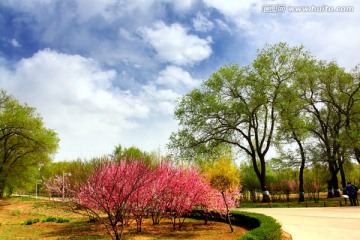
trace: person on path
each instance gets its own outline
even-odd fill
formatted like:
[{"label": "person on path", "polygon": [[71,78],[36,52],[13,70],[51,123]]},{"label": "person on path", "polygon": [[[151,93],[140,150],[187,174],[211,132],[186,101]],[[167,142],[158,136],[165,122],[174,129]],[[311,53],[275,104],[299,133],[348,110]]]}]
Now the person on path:
[{"label": "person on path", "polygon": [[356,192],[354,187],[351,184],[351,182],[348,182],[346,188],[347,194],[349,197],[349,201],[350,199],[351,206],[356,206],[356,201],[355,196]]},{"label": "person on path", "polygon": [[359,206],[358,195],[357,197],[358,193],[357,194],[358,190],[358,187],[357,187],[353,184],[351,185],[354,187],[355,193],[355,205],[358,206]]}]

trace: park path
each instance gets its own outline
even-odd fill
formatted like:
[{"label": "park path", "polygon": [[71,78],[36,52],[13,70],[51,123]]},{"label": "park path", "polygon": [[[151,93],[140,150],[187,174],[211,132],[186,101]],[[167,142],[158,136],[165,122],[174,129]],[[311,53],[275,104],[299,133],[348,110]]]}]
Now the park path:
[{"label": "park path", "polygon": [[313,208],[242,208],[238,210],[259,213],[273,217],[281,224],[284,231],[292,235],[292,240],[337,240],[341,239],[352,240],[360,240],[360,207],[349,207],[335,207]]}]

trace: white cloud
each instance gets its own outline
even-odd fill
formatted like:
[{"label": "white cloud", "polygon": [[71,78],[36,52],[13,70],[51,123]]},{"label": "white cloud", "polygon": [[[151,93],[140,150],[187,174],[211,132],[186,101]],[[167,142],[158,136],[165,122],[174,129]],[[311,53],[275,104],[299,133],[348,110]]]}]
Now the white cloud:
[{"label": "white cloud", "polygon": [[156,50],[159,59],[164,62],[169,62],[178,65],[182,65],[193,64],[208,58],[211,55],[212,51],[210,44],[211,42],[211,38],[206,39],[202,39],[195,35],[188,34],[186,28],[179,24],[175,23],[169,26],[166,25],[162,22],[158,22],[154,24],[153,28],[141,28],[140,31],[145,40]]},{"label": "white cloud", "polygon": [[234,17],[241,13],[245,12],[246,11],[250,8],[253,3],[258,2],[258,1],[253,0],[247,1],[243,1],[223,0],[204,0],[204,2],[207,6],[212,7],[217,9],[225,15]]},{"label": "white cloud", "polygon": [[171,89],[177,89],[183,92],[182,90],[189,90],[196,87],[200,86],[201,82],[200,80],[194,79],[191,77],[190,73],[177,66],[167,66],[166,68],[159,73],[159,77],[156,81],[157,84],[166,86]]},{"label": "white cloud", "polygon": [[145,15],[151,14],[158,15],[161,10],[160,8],[154,9],[161,4],[166,3],[170,3],[174,10],[178,12],[183,12],[188,10],[199,0],[183,0],[179,1],[167,0],[119,0],[98,0],[94,1],[84,0],[75,0],[78,7],[77,11],[79,15],[81,20],[87,20],[94,16],[99,15],[110,21],[111,21],[117,18],[134,14],[138,17],[144,18],[144,14]]},{"label": "white cloud", "polygon": [[108,21],[112,21],[121,17],[127,16],[131,15],[135,13],[139,16],[146,17],[143,15],[154,14],[150,10],[156,2],[156,0],[134,0],[130,1],[126,0],[98,0],[94,1],[84,0],[75,0],[77,4],[77,11],[81,21],[85,21],[95,16],[101,16]]},{"label": "white cloud", "polygon": [[[358,25],[360,21],[360,15],[356,13],[360,10],[359,2],[355,0],[340,1],[332,0],[320,3],[315,3],[314,1],[284,0],[254,1],[208,0],[203,0],[207,7],[214,8],[224,15],[225,21],[218,19],[213,20],[217,28],[223,25],[222,29],[230,31],[233,36],[243,39],[243,43],[247,46],[239,57],[239,61],[243,61],[245,51],[251,51],[253,55],[248,57],[253,59],[256,49],[262,49],[266,43],[273,44],[280,42],[286,42],[293,46],[297,46],[302,45],[318,58],[328,60],[336,60],[340,65],[349,69],[359,63],[358,57],[354,53],[360,51],[360,33]],[[288,6],[322,6],[324,5],[332,7],[341,6],[355,6],[355,12],[345,13],[319,12],[288,12]],[[281,4],[286,6],[285,13],[262,13],[262,7],[265,4]],[[236,27],[228,28],[233,23]]]},{"label": "white cloud", "polygon": [[250,23],[248,19],[251,13],[251,8],[259,5],[259,1],[257,0],[240,1],[226,0],[204,0],[204,3],[209,7],[216,9],[220,12],[227,18],[235,22],[238,26],[247,28]]},{"label": "white cloud", "polygon": [[173,5],[175,9],[175,10],[179,11],[183,11],[188,10],[193,6],[196,1],[197,3],[197,0],[183,0],[179,1],[169,0],[162,0],[163,2],[167,2],[173,4]]},{"label": "white cloud", "polygon": [[[155,81],[143,86],[142,86],[140,98],[141,98],[143,102],[146,102],[153,112],[152,113],[154,116],[159,114],[164,117],[168,117],[173,115],[175,107],[177,101],[182,95],[195,87],[198,87],[201,83],[201,81],[191,77],[190,73],[179,67],[175,66],[167,66],[164,70],[160,71],[158,78]],[[170,134],[171,131],[167,132]]]},{"label": "white cloud", "polygon": [[34,106],[44,119],[46,126],[53,129],[58,133],[61,140],[60,145],[60,154],[56,159],[73,159],[75,154],[86,157],[97,156],[111,152],[113,147],[124,138],[122,134],[126,131],[139,127],[138,120],[148,118],[150,110],[148,106],[138,98],[127,92],[113,91],[110,84],[117,75],[115,71],[102,69],[94,60],[75,55],[68,55],[49,50],[42,50],[30,58],[21,60],[12,71],[2,69],[6,77],[13,76],[9,79],[0,78],[1,85],[22,102],[27,102],[30,106]]},{"label": "white cloud", "polygon": [[[357,54],[360,50],[359,11],[359,0],[331,0],[321,3],[329,5],[355,5],[355,13],[288,13],[266,14],[261,12],[261,4],[317,5],[311,1],[288,0],[244,1],[222,0],[186,0],[182,1],[162,0],[100,0],[96,1],[80,0],[59,1],[47,0],[2,0],[0,6],[11,7],[16,20],[31,27],[26,29],[30,37],[23,38],[19,35],[4,36],[0,41],[19,56],[20,51],[11,47],[46,46],[57,50],[42,50],[32,57],[21,61],[16,65],[11,65],[16,59],[9,55],[7,60],[0,59],[0,84],[19,99],[37,108],[48,126],[59,132],[61,139],[61,150],[58,159],[71,158],[75,155],[94,156],[104,153],[118,143],[134,144],[140,147],[153,148],[165,142],[169,134],[177,127],[172,118],[176,100],[185,92],[199,85],[201,80],[193,78],[192,71],[202,76],[229,62],[239,62],[246,63],[255,57],[256,49],[262,49],[265,43],[273,44],[283,40],[293,46],[303,45],[319,58],[338,61],[341,66],[349,68],[360,62]],[[26,53],[39,51],[28,47]],[[80,53],[93,58],[84,57],[72,54]],[[211,36],[219,42],[213,44]],[[18,28],[15,32],[21,33],[22,29]],[[125,90],[114,89],[113,85]],[[60,54],[63,50],[70,54]],[[182,22],[173,23],[174,19]]]},{"label": "white cloud", "polygon": [[3,4],[10,6],[16,6],[20,9],[24,10],[28,10],[32,9],[34,10],[40,5],[47,5],[53,3],[53,0],[29,0],[25,1],[21,0],[3,0]]},{"label": "white cloud", "polygon": [[11,39],[10,42],[13,47],[17,48],[21,47],[21,44],[15,39]]},{"label": "white cloud", "polygon": [[196,31],[205,32],[211,31],[212,30],[214,26],[213,22],[212,22],[201,13],[199,12],[193,20],[193,26]]},{"label": "white cloud", "polygon": [[[297,46],[302,45],[318,58],[326,60],[336,60],[340,66],[345,67],[349,69],[359,63],[358,56],[354,53],[360,51],[360,32],[356,30],[360,21],[360,15],[352,13],[311,12],[304,12],[294,13],[286,12],[282,14],[264,14],[260,13],[251,18],[253,27],[240,33],[248,39],[251,49],[258,49],[263,47],[265,43],[273,44],[281,41],[286,42],[293,46]],[[302,6],[306,6],[306,4],[301,4],[297,2],[292,2],[287,5]],[[328,1],[329,6],[337,6],[345,3],[337,3]],[[352,5],[349,1],[346,5]],[[310,7],[313,4],[307,3]],[[357,3],[355,10],[359,5]]]},{"label": "white cloud", "polygon": [[217,27],[221,29],[230,33],[231,34],[232,32],[229,26],[223,21],[219,19],[215,19],[215,21],[217,25]]},{"label": "white cloud", "polygon": [[151,84],[145,85],[142,88],[141,99],[149,105],[153,111],[152,114],[154,115],[163,114],[168,115],[168,116],[173,114],[175,106],[176,101],[181,95],[173,90],[169,89],[161,89],[153,83],[149,83]]},{"label": "white cloud", "polygon": [[116,4],[117,0],[99,0],[95,1],[81,0],[76,0],[77,8],[77,12],[80,19],[81,20],[88,20],[88,19],[97,15],[103,16],[106,19],[110,20],[112,17],[111,9],[113,9],[115,4]]}]

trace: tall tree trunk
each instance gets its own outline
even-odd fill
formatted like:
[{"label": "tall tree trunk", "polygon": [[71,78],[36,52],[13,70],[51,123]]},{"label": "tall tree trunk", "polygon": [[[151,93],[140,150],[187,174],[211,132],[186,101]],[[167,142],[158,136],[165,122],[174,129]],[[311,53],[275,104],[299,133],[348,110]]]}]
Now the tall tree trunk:
[{"label": "tall tree trunk", "polygon": [[269,190],[268,192],[267,188],[266,183],[266,178],[265,169],[264,172],[261,173],[260,178],[259,178],[262,191],[262,196],[263,194],[262,201],[264,203],[270,202]]},{"label": "tall tree trunk", "polygon": [[229,224],[229,226],[232,233],[233,231],[233,229],[230,216],[229,213],[228,202],[227,204],[226,198],[224,192],[221,192],[226,208],[226,217]]},{"label": "tall tree trunk", "polygon": [[338,191],[339,187],[337,175],[339,169],[335,161],[330,161],[328,162],[329,166],[329,170],[331,175],[331,179],[327,181],[328,185],[328,198],[339,197],[340,197],[340,192]]},{"label": "tall tree trunk", "polygon": [[299,202],[301,202],[305,201],[304,183],[304,173],[305,163],[302,161],[299,174]]},{"label": "tall tree trunk", "polygon": [[339,186],[337,174],[339,172],[339,168],[337,164],[337,162],[333,162],[333,160],[331,163],[332,167],[330,169],[331,175],[331,179],[332,189],[334,190],[333,195],[333,197],[340,197]]},{"label": "tall tree trunk", "polygon": [[262,194],[263,196],[262,201],[263,203],[267,203],[270,202],[270,198],[269,191],[268,191],[265,183],[265,179],[263,182],[262,180],[263,184],[261,184],[262,190]]},{"label": "tall tree trunk", "polygon": [[343,194],[345,194],[344,191],[345,188],[346,190],[346,180],[345,171],[344,173],[343,165],[345,161],[344,152],[342,151],[340,155],[339,153],[338,166],[339,164],[339,169],[340,173],[341,183]]},{"label": "tall tree trunk", "polygon": [[340,197],[339,185],[337,176],[337,172],[334,172],[332,175],[332,179],[331,179],[333,190],[334,188],[334,193],[333,197]]},{"label": "tall tree trunk", "polygon": [[354,148],[354,153],[355,157],[359,164],[360,164],[360,148]]},{"label": "tall tree trunk", "polygon": [[4,179],[1,175],[0,178],[0,199],[4,197],[4,194],[6,183],[5,177]]},{"label": "tall tree trunk", "polygon": [[300,140],[299,139],[295,137],[295,139],[299,147],[301,158],[301,162],[299,176],[299,202],[301,202],[305,201],[304,184],[304,172],[306,159],[305,156],[305,151]]},{"label": "tall tree trunk", "polygon": [[346,189],[346,184],[347,186],[346,182],[346,178],[344,170],[342,165],[341,164],[340,169],[341,182],[343,193],[344,194],[347,194],[345,193],[344,193],[344,189]]},{"label": "tall tree trunk", "polygon": [[327,198],[333,198],[332,182],[331,180],[328,180],[327,183],[327,187],[328,191]]},{"label": "tall tree trunk", "polygon": [[252,162],[254,170],[260,183],[261,189],[263,193],[262,203],[263,202],[269,202],[270,200],[270,199],[266,185],[266,166],[265,161],[263,157],[259,157],[260,159],[260,165],[261,169],[258,167],[255,154],[252,157]]},{"label": "tall tree trunk", "polygon": [[261,167],[260,182],[262,190],[262,196],[263,194],[262,202],[265,203],[270,202],[270,199],[269,192],[266,185],[266,166],[265,159],[263,155],[261,155],[260,157],[259,155]]}]

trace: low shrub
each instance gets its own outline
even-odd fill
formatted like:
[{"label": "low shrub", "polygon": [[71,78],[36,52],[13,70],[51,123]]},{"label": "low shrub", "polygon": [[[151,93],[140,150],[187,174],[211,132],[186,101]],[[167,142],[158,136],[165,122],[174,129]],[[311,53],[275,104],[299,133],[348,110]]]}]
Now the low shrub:
[{"label": "low shrub", "polygon": [[70,220],[66,218],[56,217],[49,216],[45,218],[41,221],[44,222],[54,222],[59,223],[70,222]]},{"label": "low shrub", "polygon": [[234,225],[243,226],[252,230],[240,238],[242,240],[280,240],[282,233],[281,226],[274,218],[262,214],[243,212],[232,212],[232,221]]},{"label": "low shrub", "polygon": [[56,219],[56,223],[61,223],[70,222],[70,220],[66,218],[60,218],[62,217]]},{"label": "low shrub", "polygon": [[37,217],[36,219],[29,219],[25,221],[21,222],[21,225],[30,225],[36,223],[38,223],[40,221]]},{"label": "low shrub", "polygon": [[[236,211],[232,211],[231,214],[232,214],[231,219],[233,225],[244,227],[250,230],[250,231],[239,239],[242,240],[280,240],[282,234],[281,225],[272,217],[261,214],[245,212]],[[206,221],[210,220],[215,221],[227,222],[221,215],[215,212],[205,212],[201,210],[195,210],[187,216],[187,217],[198,219],[202,219]]]},{"label": "low shrub", "polygon": [[56,217],[49,216],[47,218],[46,216],[43,220],[42,218],[42,222],[56,222]]}]

